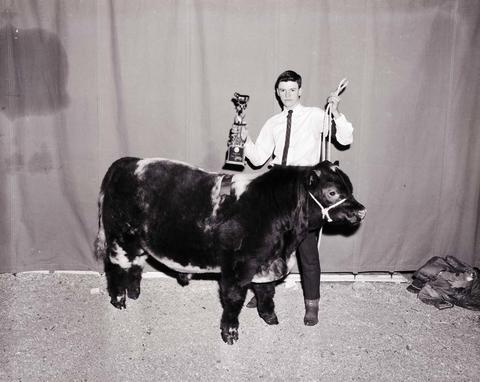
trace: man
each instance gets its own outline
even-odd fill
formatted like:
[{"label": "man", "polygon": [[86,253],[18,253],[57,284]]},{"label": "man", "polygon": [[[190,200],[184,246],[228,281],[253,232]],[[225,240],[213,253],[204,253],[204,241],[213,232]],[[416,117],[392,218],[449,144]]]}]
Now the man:
[{"label": "man", "polygon": [[[300,102],[302,91],[302,77],[292,70],[281,73],[275,84],[275,94],[283,110],[266,121],[255,143],[248,137],[248,131],[244,129],[242,137],[245,141],[245,155],[254,166],[262,166],[271,158],[270,165],[292,166],[311,166],[319,163],[321,152],[321,133],[328,134],[328,126],[323,126],[325,112],[317,107],[305,107]],[[320,293],[320,266],[318,248],[318,232],[310,232],[304,241],[298,246],[297,253],[305,303],[305,309],[304,325],[311,326],[318,324],[318,316]],[[343,145],[350,145],[353,140],[353,128],[350,122],[338,110],[339,97],[331,93],[326,102],[332,103],[331,110],[336,126],[336,141]],[[256,301],[254,296],[247,306],[256,307]]]}]

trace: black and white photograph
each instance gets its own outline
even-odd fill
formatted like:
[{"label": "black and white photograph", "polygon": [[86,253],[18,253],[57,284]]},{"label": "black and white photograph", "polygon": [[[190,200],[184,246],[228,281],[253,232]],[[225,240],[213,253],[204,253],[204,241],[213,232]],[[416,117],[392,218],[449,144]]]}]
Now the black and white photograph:
[{"label": "black and white photograph", "polygon": [[480,378],[480,0],[0,0],[0,311],[0,382],[248,381],[475,382]]}]

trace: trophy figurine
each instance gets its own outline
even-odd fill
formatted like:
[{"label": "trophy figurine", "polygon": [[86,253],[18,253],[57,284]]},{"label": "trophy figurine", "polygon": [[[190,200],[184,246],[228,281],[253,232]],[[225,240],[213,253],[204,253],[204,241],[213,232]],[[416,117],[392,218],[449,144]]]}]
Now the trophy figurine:
[{"label": "trophy figurine", "polygon": [[236,114],[234,118],[234,122],[229,133],[229,139],[227,145],[228,147],[225,164],[234,165],[244,167],[244,142],[241,136],[242,129],[247,125],[244,120],[246,107],[249,100],[249,96],[240,94],[235,92],[232,101],[235,107]]}]

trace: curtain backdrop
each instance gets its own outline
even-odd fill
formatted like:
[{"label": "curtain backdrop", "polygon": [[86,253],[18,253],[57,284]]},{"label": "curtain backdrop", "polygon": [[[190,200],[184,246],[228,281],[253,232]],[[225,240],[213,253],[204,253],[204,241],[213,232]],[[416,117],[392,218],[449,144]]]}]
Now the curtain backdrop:
[{"label": "curtain backdrop", "polygon": [[246,117],[252,137],[256,137],[266,119],[279,111],[273,92],[274,81],[280,72],[291,68],[303,75],[303,104],[320,107],[344,76],[350,81],[339,108],[355,126],[354,143],[346,149],[333,150],[332,156],[351,177],[357,199],[368,208],[366,220],[356,232],[326,231],[320,243],[322,270],[339,272],[415,270],[431,257],[452,255],[479,267],[480,261],[480,2],[473,0],[296,0],[140,0],[0,0],[0,272],[15,272],[31,270],[101,270],[92,253],[97,226],[97,197],[102,177],[112,161],[122,156],[164,157],[185,161],[212,171],[222,170],[228,133],[235,112],[231,100],[234,92],[251,95]]}]

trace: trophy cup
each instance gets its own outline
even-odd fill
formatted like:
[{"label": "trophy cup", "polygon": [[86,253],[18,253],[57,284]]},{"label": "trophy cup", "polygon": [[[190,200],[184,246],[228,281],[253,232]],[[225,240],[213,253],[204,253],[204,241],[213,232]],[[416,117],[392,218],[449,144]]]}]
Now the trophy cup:
[{"label": "trophy cup", "polygon": [[228,148],[225,163],[231,165],[244,167],[244,142],[241,136],[242,129],[247,125],[244,121],[246,107],[249,100],[249,96],[240,94],[235,92],[232,101],[235,107],[236,114],[234,118],[234,122],[229,133],[229,139],[227,145]]}]

